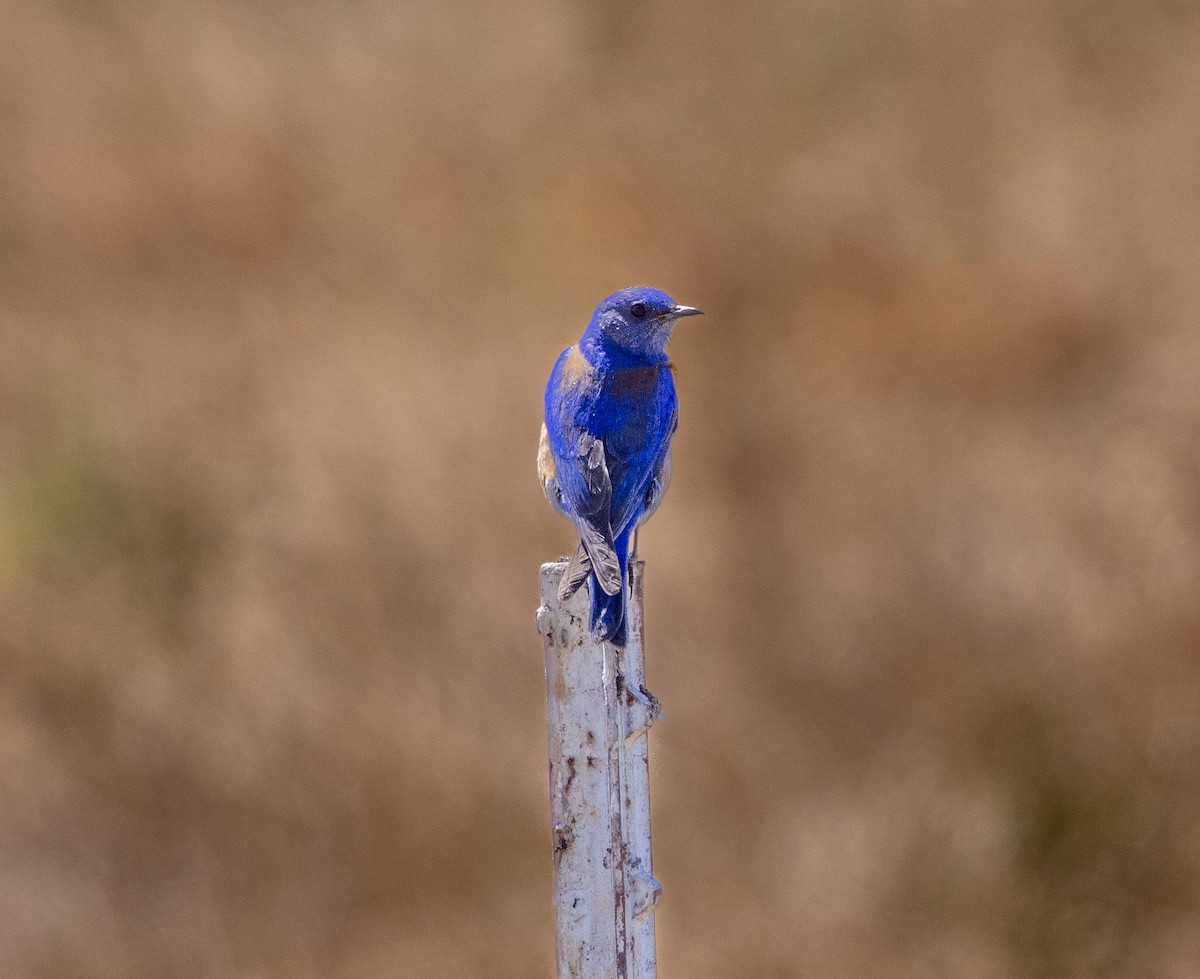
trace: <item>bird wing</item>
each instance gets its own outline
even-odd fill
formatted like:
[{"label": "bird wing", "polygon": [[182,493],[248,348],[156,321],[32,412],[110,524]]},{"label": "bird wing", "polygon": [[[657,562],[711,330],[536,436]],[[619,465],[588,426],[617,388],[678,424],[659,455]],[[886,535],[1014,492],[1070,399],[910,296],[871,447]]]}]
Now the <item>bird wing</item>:
[{"label": "bird wing", "polygon": [[603,591],[612,596],[621,589],[621,568],[616,552],[610,518],[612,487],[603,441],[582,431],[578,439],[579,454],[562,460],[558,473],[559,484],[568,514],[581,536],[581,542]]},{"label": "bird wing", "polygon": [[604,441],[590,430],[589,422],[600,388],[595,369],[576,346],[562,352],[553,368],[546,390],[545,419],[549,452],[542,470],[543,480],[552,466],[556,500],[560,510],[572,521],[580,535],[582,545],[603,591],[612,596],[621,589],[621,571],[615,548],[611,519],[612,487],[608,455]]},{"label": "bird wing", "polygon": [[586,581],[592,570],[591,561],[581,541],[581,543],[569,561],[568,566],[560,580],[558,596],[561,601],[567,601],[582,585]]}]

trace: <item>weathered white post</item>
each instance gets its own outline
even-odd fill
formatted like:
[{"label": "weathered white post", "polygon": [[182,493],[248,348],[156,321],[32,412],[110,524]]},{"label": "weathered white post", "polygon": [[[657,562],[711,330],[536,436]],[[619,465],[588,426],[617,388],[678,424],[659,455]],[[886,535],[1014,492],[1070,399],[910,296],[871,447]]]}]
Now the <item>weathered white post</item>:
[{"label": "weathered white post", "polygon": [[558,979],[656,979],[654,914],[662,889],[652,874],[647,730],[662,710],[644,686],[642,561],[631,564],[626,649],[592,641],[589,633],[587,588],[580,589],[568,602],[560,602],[556,592],[567,561],[542,565],[538,623],[545,647]]}]

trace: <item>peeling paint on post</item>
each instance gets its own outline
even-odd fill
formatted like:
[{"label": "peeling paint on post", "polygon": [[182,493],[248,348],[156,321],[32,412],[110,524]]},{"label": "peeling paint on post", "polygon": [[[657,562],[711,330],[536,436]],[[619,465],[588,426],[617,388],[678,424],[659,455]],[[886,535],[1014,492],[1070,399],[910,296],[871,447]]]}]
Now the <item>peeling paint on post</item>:
[{"label": "peeling paint on post", "polygon": [[538,626],[544,638],[547,688],[550,791],[558,979],[656,979],[654,914],[662,889],[651,873],[649,779],[646,731],[662,712],[644,685],[642,598],[643,562],[632,564],[627,649],[592,642],[588,629],[587,588],[582,589],[566,603],[558,601],[557,589],[566,561],[542,565]]}]

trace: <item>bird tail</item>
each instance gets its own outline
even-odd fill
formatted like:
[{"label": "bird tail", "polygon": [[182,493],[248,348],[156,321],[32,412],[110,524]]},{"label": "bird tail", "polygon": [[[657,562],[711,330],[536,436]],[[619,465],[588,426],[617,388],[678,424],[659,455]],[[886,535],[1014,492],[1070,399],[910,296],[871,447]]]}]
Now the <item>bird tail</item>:
[{"label": "bird tail", "polygon": [[613,595],[605,594],[594,573],[589,577],[590,603],[590,629],[595,639],[623,647],[626,643],[626,600],[628,584],[627,560],[630,531],[626,530],[615,539],[614,548],[621,571],[621,588]]}]

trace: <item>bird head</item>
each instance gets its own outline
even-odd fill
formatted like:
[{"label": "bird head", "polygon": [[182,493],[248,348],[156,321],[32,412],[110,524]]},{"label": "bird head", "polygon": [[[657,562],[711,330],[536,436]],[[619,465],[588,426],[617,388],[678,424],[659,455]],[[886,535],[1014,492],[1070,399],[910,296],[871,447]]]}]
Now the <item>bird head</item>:
[{"label": "bird head", "polygon": [[593,314],[592,325],[604,338],[633,354],[650,359],[659,359],[663,357],[675,323],[682,318],[701,314],[702,310],[677,304],[670,296],[660,290],[648,287],[632,287],[614,293],[601,302]]}]

